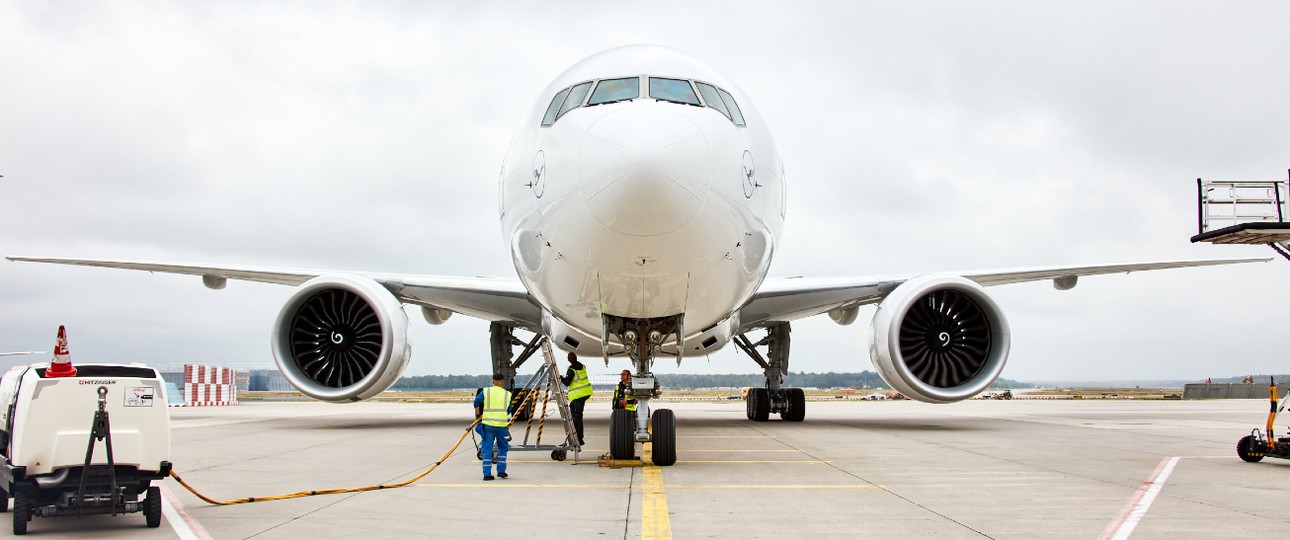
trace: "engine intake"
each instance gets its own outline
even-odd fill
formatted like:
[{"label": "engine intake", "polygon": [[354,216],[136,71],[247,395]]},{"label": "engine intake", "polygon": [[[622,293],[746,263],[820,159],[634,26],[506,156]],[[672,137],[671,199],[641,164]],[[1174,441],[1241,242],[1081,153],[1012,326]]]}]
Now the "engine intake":
[{"label": "engine intake", "polygon": [[410,348],[407,342],[407,317],[400,303],[387,289],[369,278],[349,275],[323,275],[304,283],[288,300],[278,315],[272,341],[272,347],[278,368],[292,385],[303,393],[316,399],[335,402],[365,400],[378,394],[393,384],[403,372],[410,358]]},{"label": "engine intake", "polygon": [[987,388],[1001,373],[1007,359],[1010,345],[1010,335],[1006,319],[1000,309],[979,284],[958,276],[922,276],[902,283],[879,304],[872,323],[871,358],[880,375],[894,389],[916,400],[935,403],[948,403],[970,398]]}]

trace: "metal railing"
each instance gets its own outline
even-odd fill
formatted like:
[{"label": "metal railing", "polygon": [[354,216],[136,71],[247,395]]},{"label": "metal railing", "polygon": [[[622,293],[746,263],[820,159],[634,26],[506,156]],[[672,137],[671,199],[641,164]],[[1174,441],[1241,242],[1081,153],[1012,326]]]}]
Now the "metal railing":
[{"label": "metal railing", "polygon": [[1251,222],[1277,222],[1284,223],[1290,210],[1287,206],[1288,180],[1260,181],[1229,181],[1215,180],[1207,181],[1197,178],[1197,185],[1199,234],[1225,227]]}]

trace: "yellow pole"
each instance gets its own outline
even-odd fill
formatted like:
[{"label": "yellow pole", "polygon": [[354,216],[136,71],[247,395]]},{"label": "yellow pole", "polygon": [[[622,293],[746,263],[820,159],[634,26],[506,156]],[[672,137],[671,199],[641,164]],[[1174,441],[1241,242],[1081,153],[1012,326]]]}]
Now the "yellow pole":
[{"label": "yellow pole", "polygon": [[1273,425],[1277,412],[1277,403],[1278,391],[1274,380],[1270,379],[1270,410],[1265,431],[1267,439],[1268,448],[1275,451],[1275,438],[1273,434]]},{"label": "yellow pole", "polygon": [[549,373],[544,388],[544,394],[538,426],[538,431],[535,443],[535,445],[540,445],[544,426],[546,413],[550,395],[552,380],[555,376],[553,373]]}]

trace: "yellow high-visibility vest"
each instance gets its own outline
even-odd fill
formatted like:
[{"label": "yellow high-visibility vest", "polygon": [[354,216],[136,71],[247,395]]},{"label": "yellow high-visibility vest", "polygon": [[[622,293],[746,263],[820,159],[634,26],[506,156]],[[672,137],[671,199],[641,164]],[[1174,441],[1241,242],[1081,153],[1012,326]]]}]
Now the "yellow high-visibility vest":
[{"label": "yellow high-visibility vest", "polygon": [[495,386],[489,386],[483,390],[484,397],[482,410],[481,423],[488,426],[499,427],[506,427],[509,422],[508,407],[511,400],[511,392],[501,387]]},{"label": "yellow high-visibility vest", "polygon": [[593,393],[593,389],[589,380],[585,367],[581,369],[574,369],[574,377],[568,388],[568,399],[573,400],[585,397],[590,397]]},{"label": "yellow high-visibility vest", "polygon": [[623,409],[634,412],[637,408],[637,403],[636,399],[627,395],[623,390],[624,390],[622,386],[617,386],[615,390],[614,402],[613,406],[616,407],[620,399],[624,401]]}]

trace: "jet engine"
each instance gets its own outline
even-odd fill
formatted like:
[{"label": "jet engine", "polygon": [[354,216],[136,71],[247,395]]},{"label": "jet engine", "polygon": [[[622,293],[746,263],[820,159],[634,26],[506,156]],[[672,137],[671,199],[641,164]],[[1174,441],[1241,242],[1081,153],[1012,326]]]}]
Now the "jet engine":
[{"label": "jet engine", "polygon": [[272,338],[272,347],[276,363],[286,379],[301,392],[315,399],[332,402],[359,401],[373,397],[392,385],[406,368],[411,352],[407,340],[407,317],[396,297],[377,282],[365,277],[349,275],[322,275],[302,284],[286,303],[277,317]]},{"label": "jet engine", "polygon": [[933,403],[950,403],[970,398],[988,387],[1001,373],[1009,352],[1010,334],[1007,322],[1002,312],[979,284],[958,276],[921,276],[902,283],[879,304],[872,322],[871,358],[881,377],[894,389],[915,400]]}]

